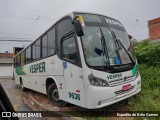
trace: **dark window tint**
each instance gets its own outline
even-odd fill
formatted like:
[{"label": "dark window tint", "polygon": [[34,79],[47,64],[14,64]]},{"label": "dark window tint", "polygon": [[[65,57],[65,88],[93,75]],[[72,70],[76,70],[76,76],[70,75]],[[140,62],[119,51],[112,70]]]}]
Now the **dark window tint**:
[{"label": "dark window tint", "polygon": [[47,49],[47,44],[48,42],[47,37],[47,33],[46,35],[42,37],[42,58],[47,57],[48,52]]},{"label": "dark window tint", "polygon": [[31,47],[28,47],[26,50],[26,63],[32,62],[31,61]]},{"label": "dark window tint", "polygon": [[13,58],[13,64],[15,68],[16,66],[16,58]]},{"label": "dark window tint", "polygon": [[14,59],[14,67],[17,67],[21,65],[21,54],[17,55]]},{"label": "dark window tint", "polygon": [[[64,20],[58,24],[58,45],[59,45],[60,45],[60,41],[63,35],[64,35],[72,30],[73,30],[73,26],[71,20],[70,19],[66,19]],[[57,46],[59,47],[60,47],[60,46]]]},{"label": "dark window tint", "polygon": [[16,65],[17,61],[16,60],[16,56],[14,59],[14,67],[18,66]]},{"label": "dark window tint", "polygon": [[19,56],[22,54],[19,54],[18,56],[17,54],[16,61],[17,61],[16,66],[20,66],[21,62],[20,59],[21,61],[21,56]]},{"label": "dark window tint", "polygon": [[62,52],[63,59],[64,59],[75,62],[78,60],[76,46],[75,42],[74,37],[71,37],[63,41],[63,54]]},{"label": "dark window tint", "polygon": [[35,51],[36,46],[34,42],[32,45],[32,60],[34,61],[36,58],[36,49]]},{"label": "dark window tint", "polygon": [[41,49],[40,39],[38,39],[35,44],[35,50],[36,51],[35,54],[36,52],[35,57],[36,60],[40,59],[40,47]]},{"label": "dark window tint", "polygon": [[55,52],[55,29],[53,29],[49,31],[48,34],[48,56],[54,54]]},{"label": "dark window tint", "polygon": [[21,54],[21,65],[24,65],[25,61],[25,49]]}]

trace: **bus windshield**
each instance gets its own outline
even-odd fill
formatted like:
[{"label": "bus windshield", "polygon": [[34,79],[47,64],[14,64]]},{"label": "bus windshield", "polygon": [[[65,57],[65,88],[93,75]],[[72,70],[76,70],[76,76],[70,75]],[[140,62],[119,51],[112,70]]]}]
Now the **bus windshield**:
[{"label": "bus windshield", "polygon": [[[95,19],[95,15],[84,15],[83,14],[85,26],[83,28],[84,36],[81,37],[84,54],[86,61],[87,64],[92,67],[104,67],[121,66],[131,64],[133,63],[133,58],[131,52],[129,52],[129,47],[130,43],[129,39],[124,38],[124,35],[122,32],[117,29],[114,28],[115,35],[119,40],[116,39],[113,35],[111,30],[113,30],[108,24],[103,21],[103,17],[100,17],[100,19]],[[123,36],[123,37],[119,38],[117,37],[118,35]],[[89,19],[93,20],[92,21],[90,23]],[[90,18],[94,17],[94,19],[92,19]],[[86,20],[88,21],[85,22],[85,19]],[[96,20],[98,21],[96,24]],[[94,22],[92,22],[93,21],[94,20]],[[99,21],[99,25],[98,23]],[[122,41],[123,39],[123,43]]]},{"label": "bus windshield", "polygon": [[[111,30],[112,31],[113,31],[117,39],[118,38],[119,39],[128,52],[128,54],[129,52],[132,58],[133,56],[134,52],[133,54],[133,49],[131,43],[131,41],[130,41],[127,33],[125,29],[122,24],[118,21],[114,19],[106,17],[105,18],[105,19]],[[134,59],[133,57],[132,59]]]}]

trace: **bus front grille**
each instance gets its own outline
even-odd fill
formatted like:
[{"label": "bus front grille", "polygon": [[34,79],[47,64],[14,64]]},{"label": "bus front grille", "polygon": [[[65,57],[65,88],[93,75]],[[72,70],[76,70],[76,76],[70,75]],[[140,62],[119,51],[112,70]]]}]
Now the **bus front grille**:
[{"label": "bus front grille", "polygon": [[115,80],[109,81],[109,85],[112,87],[116,86],[130,82],[131,82],[135,80],[135,77],[133,76],[128,76],[130,77],[126,77],[125,81],[124,78],[119,79]]}]

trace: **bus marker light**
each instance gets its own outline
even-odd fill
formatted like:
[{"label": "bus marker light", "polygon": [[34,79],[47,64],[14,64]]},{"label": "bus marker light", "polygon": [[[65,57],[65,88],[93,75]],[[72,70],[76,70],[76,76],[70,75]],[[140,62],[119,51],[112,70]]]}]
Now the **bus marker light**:
[{"label": "bus marker light", "polygon": [[63,64],[63,68],[66,69],[67,67],[67,62],[64,61]]},{"label": "bus marker light", "polygon": [[80,90],[76,90],[76,92],[80,93]]}]

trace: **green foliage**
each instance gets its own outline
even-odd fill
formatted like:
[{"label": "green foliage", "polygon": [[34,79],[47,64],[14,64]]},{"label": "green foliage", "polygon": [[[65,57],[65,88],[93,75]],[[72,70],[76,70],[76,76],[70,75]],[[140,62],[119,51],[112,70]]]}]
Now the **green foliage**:
[{"label": "green foliage", "polygon": [[[151,40],[145,40],[141,42],[138,42],[134,40],[132,43],[134,47],[135,53],[139,63],[139,70],[142,80],[142,91],[138,94],[130,98],[129,103],[129,107],[131,111],[160,111],[160,43],[153,43],[149,41]],[[153,117],[148,118],[151,120],[159,120],[159,118]],[[137,120],[138,120],[138,118],[134,118]]]},{"label": "green foliage", "polygon": [[144,42],[139,42],[139,43],[135,41],[132,42],[132,43],[134,47],[135,53],[139,63],[145,64],[144,63],[148,65],[155,65],[153,66],[158,65],[160,65],[160,42],[155,43],[149,42],[151,41],[147,39],[147,40],[142,41]]},{"label": "green foliage", "polygon": [[[139,64],[139,70],[142,80],[142,85],[141,87],[142,91],[138,94],[130,98],[129,99],[129,109],[132,111],[160,111],[160,79],[160,67],[156,66],[149,66],[145,64]],[[159,120],[158,118],[154,117],[148,119],[152,120]]]}]

